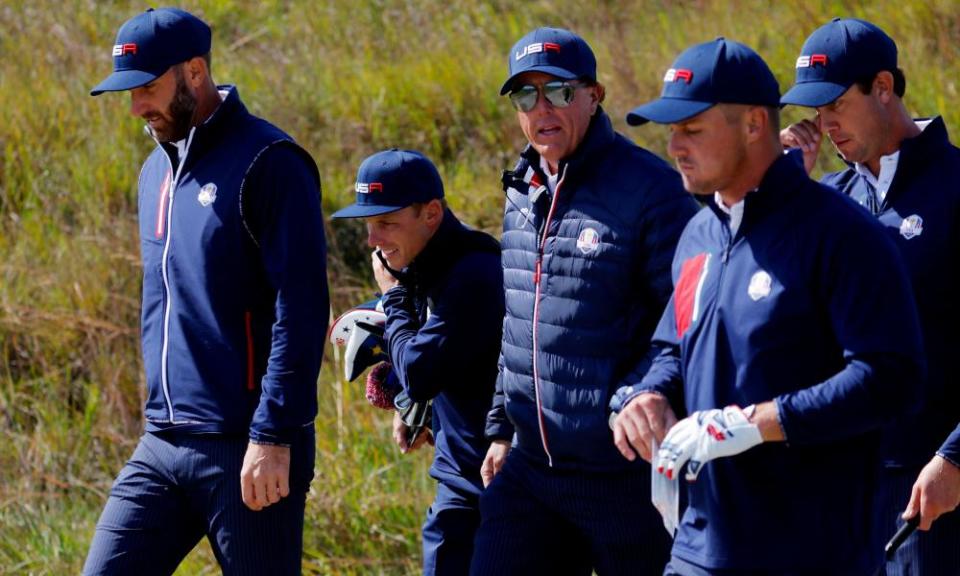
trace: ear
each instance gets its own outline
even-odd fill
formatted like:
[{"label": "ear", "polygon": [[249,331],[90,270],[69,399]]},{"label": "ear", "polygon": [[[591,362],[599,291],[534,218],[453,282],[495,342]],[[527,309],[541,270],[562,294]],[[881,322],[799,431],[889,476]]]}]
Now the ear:
[{"label": "ear", "polygon": [[591,95],[591,109],[590,111],[591,115],[595,114],[599,105],[605,100],[605,87],[598,82],[594,85],[590,91]]},{"label": "ear", "polygon": [[747,142],[751,143],[757,141],[766,133],[769,120],[767,110],[761,106],[753,106],[748,109],[744,115],[744,129],[746,134]]},{"label": "ear", "polygon": [[209,75],[205,59],[201,57],[194,57],[184,63],[184,78],[188,84],[195,88],[201,86],[206,80]]},{"label": "ear", "polygon": [[872,88],[874,92],[883,104],[887,104],[891,100],[894,95],[894,81],[892,73],[888,71],[882,71],[877,73],[876,77],[874,79]]},{"label": "ear", "polygon": [[431,225],[438,224],[442,218],[443,212],[443,207],[441,201],[438,199],[432,199],[424,206],[423,210],[425,210],[425,219],[427,223]]}]

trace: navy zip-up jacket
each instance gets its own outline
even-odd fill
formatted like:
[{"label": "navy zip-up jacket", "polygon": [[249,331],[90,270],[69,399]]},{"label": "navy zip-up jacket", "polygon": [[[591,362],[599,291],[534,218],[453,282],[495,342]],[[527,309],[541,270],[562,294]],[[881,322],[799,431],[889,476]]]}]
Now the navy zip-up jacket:
[{"label": "navy zip-up jacket", "polygon": [[410,398],[420,402],[433,399],[433,430],[435,445],[435,458],[429,474],[436,479],[468,493],[479,495],[483,486],[479,472],[489,444],[484,435],[485,417],[491,405],[496,377],[504,306],[499,243],[488,234],[470,229],[461,224],[450,210],[446,210],[439,228],[410,265],[399,274],[400,284],[386,292],[382,299],[386,319],[385,340],[394,371]]},{"label": "navy zip-up jacket", "polygon": [[661,351],[639,388],[667,394],[680,414],[737,404],[741,406],[775,400],[787,443],[765,443],[739,455],[710,461],[694,483],[685,484],[690,501],[674,540],[673,555],[708,569],[769,573],[835,575],[868,574],[882,553],[874,549],[872,491],[877,471],[878,435],[873,431],[916,406],[920,396],[912,382],[923,375],[922,345],[906,272],[893,243],[872,218],[850,200],[809,179],[797,158],[785,154],[771,165],[758,189],[746,195],[743,220],[735,237],[731,233],[726,215],[713,204],[693,218],[680,239],[673,265],[674,291],[653,339]]},{"label": "navy zip-up jacket", "polygon": [[[954,379],[954,357],[960,348],[960,301],[954,292],[960,281],[960,187],[957,183],[956,169],[960,164],[960,150],[950,143],[943,120],[938,117],[928,124],[920,134],[902,142],[896,173],[886,196],[876,209],[875,215],[899,248],[910,277],[923,335],[928,365],[928,376],[926,382],[913,378],[911,384],[924,391],[924,408],[919,414],[901,417],[884,431],[881,455],[886,466],[918,469],[930,460],[939,445],[960,420],[960,384]],[[872,189],[866,179],[852,167],[826,176],[820,181],[839,190],[865,207],[871,206]]]},{"label": "navy zip-up jacket", "polygon": [[486,431],[490,439],[509,439],[516,431],[516,448],[533,460],[561,468],[608,470],[643,466],[640,462],[629,462],[616,450],[608,423],[608,403],[618,386],[639,382],[649,366],[650,337],[670,293],[670,265],[678,237],[699,206],[683,188],[679,175],[665,162],[614,131],[607,115],[599,108],[574,155],[559,164],[560,177],[554,194],[548,194],[537,152],[528,145],[515,169],[503,174],[506,197],[502,242],[506,309],[497,393]]},{"label": "navy zip-up jacket", "polygon": [[329,309],[325,267],[325,246],[317,169],[311,158],[282,131],[247,112],[234,87],[221,87],[222,103],[205,123],[190,130],[182,161],[175,146],[161,143],[147,159],[140,174],[138,204],[143,272],[142,345],[147,385],[146,430],[247,435],[255,441],[288,444],[301,427],[312,425],[317,409],[316,385]]}]

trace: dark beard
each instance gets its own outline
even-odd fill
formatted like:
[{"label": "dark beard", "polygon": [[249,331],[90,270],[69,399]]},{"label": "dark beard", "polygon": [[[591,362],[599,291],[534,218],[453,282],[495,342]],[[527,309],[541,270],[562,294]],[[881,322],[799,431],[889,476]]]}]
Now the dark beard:
[{"label": "dark beard", "polygon": [[155,133],[157,138],[160,142],[175,142],[183,139],[188,135],[197,105],[197,101],[187,88],[184,77],[182,68],[178,67],[175,72],[176,86],[174,97],[170,104],[168,114],[171,120],[169,130]]}]

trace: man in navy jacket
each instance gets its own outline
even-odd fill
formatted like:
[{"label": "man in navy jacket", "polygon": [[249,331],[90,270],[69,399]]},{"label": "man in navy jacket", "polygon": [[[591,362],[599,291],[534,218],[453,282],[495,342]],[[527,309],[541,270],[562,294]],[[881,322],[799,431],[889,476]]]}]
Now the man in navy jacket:
[{"label": "man in navy jacket", "polygon": [[[911,381],[924,370],[918,324],[905,271],[894,246],[874,220],[847,199],[808,179],[797,155],[783,155],[779,140],[779,86],[764,61],[747,46],[721,38],[683,51],[667,72],[661,98],[634,110],[627,118],[633,125],[651,120],[671,126],[669,148],[689,191],[712,195],[710,206],[691,220],[679,242],[673,267],[674,292],[653,338],[660,352],[641,384],[618,391],[623,409],[617,419],[630,419],[637,430],[626,434],[633,451],[660,439],[654,467],[667,483],[684,474],[688,505],[679,522],[667,574],[869,574],[879,558],[871,546],[877,430],[889,419],[906,413],[920,399]],[[652,397],[670,399],[670,406],[641,402]],[[662,435],[677,410],[683,418]]]},{"label": "man in navy jacket", "polygon": [[670,294],[669,268],[678,234],[698,207],[683,189],[677,174],[665,162],[616,133],[601,107],[605,90],[596,77],[596,60],[587,42],[569,31],[542,27],[523,37],[509,53],[510,73],[500,92],[509,95],[528,144],[515,168],[502,176],[506,200],[502,238],[506,309],[497,393],[488,421],[487,436],[494,441],[484,462],[485,491],[481,499],[482,522],[471,572],[484,575],[579,574],[661,574],[670,544],[647,497],[650,471],[645,462],[625,460],[613,447],[607,405],[616,387],[641,380],[649,365],[649,337]]},{"label": "man in navy jacket", "polygon": [[[874,215],[899,248],[908,271],[919,315],[928,365],[928,379],[912,378],[910,382],[924,397],[924,409],[915,415],[898,419],[885,429],[881,454],[882,469],[879,490],[882,533],[888,537],[896,531],[914,484],[928,460],[933,468],[949,471],[959,463],[935,454],[939,445],[960,419],[960,386],[952,383],[956,351],[960,346],[960,304],[954,292],[955,279],[960,279],[960,188],[955,183],[960,150],[951,144],[942,118],[914,122],[902,101],[907,82],[897,63],[897,47],[892,39],[872,23],[850,18],[836,19],[817,29],[807,40],[796,63],[796,85],[783,96],[782,103],[816,108],[816,116],[785,129],[780,136],[785,146],[802,148],[807,170],[811,170],[819,152],[822,132],[829,137],[848,168],[825,176],[820,180],[856,201]],[[952,515],[940,521],[934,531],[912,535],[884,567],[885,575],[960,574],[960,516]]]},{"label": "man in navy jacket", "polygon": [[247,112],[234,86],[217,86],[210,75],[211,28],[189,13],[173,8],[146,11],[124,23],[113,46],[114,72],[91,92],[130,91],[131,113],[146,120],[157,145],[140,172],[138,204],[143,272],[142,346],[147,388],[145,435],[113,485],[86,560],[85,574],[173,573],[182,558],[206,535],[225,574],[300,574],[305,499],[313,476],[315,446],[313,424],[317,409],[316,387],[329,308],[325,269],[325,247],[317,169],[311,158],[281,130]]},{"label": "man in navy jacket", "polygon": [[[434,165],[422,153],[393,149],[376,153],[362,162],[357,175],[356,203],[334,214],[334,218],[365,218],[374,274],[381,291],[386,320],[384,337],[392,368],[407,395],[413,402],[433,401],[432,433],[436,454],[429,474],[438,481],[437,494],[423,527],[423,574],[461,576],[468,573],[476,530],[480,520],[478,497],[483,489],[479,470],[489,443],[484,436],[485,418],[492,402],[503,315],[503,280],[498,242],[490,235],[465,227],[443,203],[443,183]],[[427,435],[421,435],[411,446],[407,427],[395,413],[394,436],[404,453],[420,446]]]}]

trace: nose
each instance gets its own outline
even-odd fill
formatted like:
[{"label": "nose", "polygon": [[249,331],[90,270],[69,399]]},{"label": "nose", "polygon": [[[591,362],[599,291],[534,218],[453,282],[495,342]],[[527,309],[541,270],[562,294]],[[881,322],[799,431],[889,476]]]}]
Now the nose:
[{"label": "nose", "polygon": [[135,116],[141,117],[145,111],[146,108],[145,101],[142,94],[139,89],[134,89],[130,91],[131,102],[130,113]]},{"label": "nose", "polygon": [[681,147],[677,131],[671,131],[667,147],[667,153],[672,159],[676,159],[680,155]]},{"label": "nose", "polygon": [[367,232],[367,245],[371,248],[375,248],[379,243],[380,239],[379,234],[376,229],[373,225],[368,223],[366,226]]}]

